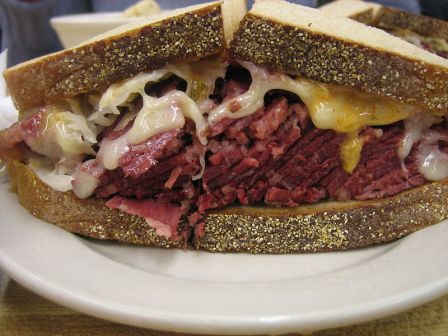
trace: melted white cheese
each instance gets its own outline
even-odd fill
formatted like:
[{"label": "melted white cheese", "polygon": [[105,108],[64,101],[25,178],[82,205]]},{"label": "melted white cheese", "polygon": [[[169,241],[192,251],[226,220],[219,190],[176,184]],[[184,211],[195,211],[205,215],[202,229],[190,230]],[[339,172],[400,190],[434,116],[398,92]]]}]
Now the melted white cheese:
[{"label": "melted white cheese", "polygon": [[127,153],[129,149],[129,145],[128,141],[125,136],[122,136],[114,140],[104,139],[101,143],[101,145],[97,155],[97,158],[101,166],[106,169],[111,170],[116,169],[119,165],[119,159]]},{"label": "melted white cheese", "polygon": [[44,159],[30,158],[29,166],[41,180],[54,189],[63,192],[71,190],[73,177],[72,176],[76,168],[82,162],[82,157],[86,154],[94,155],[95,153],[91,146],[97,142],[96,138],[98,131],[96,127],[87,121],[87,119],[82,112],[80,105],[75,99],[70,99],[70,106],[73,112],[65,111],[59,106],[54,106],[48,109],[42,114],[41,128],[41,134],[39,138],[27,142],[30,147],[37,153],[44,155]]},{"label": "melted white cheese", "polygon": [[427,180],[432,181],[436,181],[448,178],[448,154],[441,152],[437,145],[422,145],[419,150],[417,157],[419,164],[419,171]]},{"label": "melted white cheese", "polygon": [[199,110],[198,106],[183,92],[174,90],[159,98],[155,98],[144,95],[142,108],[138,113],[130,130],[116,139],[112,140],[104,139],[101,145],[98,153],[98,157],[101,166],[109,170],[116,169],[119,165],[119,160],[129,150],[129,146],[139,144],[153,136],[163,132],[184,127],[185,123],[185,117],[193,120],[196,125],[196,131],[202,144],[206,145],[207,141],[205,134],[207,125]]},{"label": "melted white cheese", "polygon": [[427,113],[419,113],[405,120],[404,124],[405,128],[405,133],[402,139],[398,150],[398,154],[399,158],[403,161],[407,158],[411,151],[413,146],[421,139],[423,134],[427,132],[432,125],[441,122],[441,118],[435,116]]},{"label": "melted white cheese", "polygon": [[[306,98],[311,98],[312,90],[310,87],[311,82],[303,81],[296,81],[287,75],[278,73],[273,74],[264,68],[255,65],[249,62],[239,62],[250,72],[252,79],[250,89],[241,95],[224,102],[209,112],[208,121],[211,125],[225,118],[234,119],[242,118],[256,112],[259,108],[263,107],[265,94],[271,90],[280,89],[292,92],[296,94],[303,99]],[[231,106],[236,106],[240,107],[236,112],[232,112]]]},{"label": "melted white cheese", "polygon": [[[126,133],[114,140],[103,139],[97,157],[100,168],[111,170],[116,169],[119,165],[119,161],[129,150],[129,146],[141,143],[153,136],[166,131],[184,127],[186,118],[191,119],[195,124],[198,138],[203,145],[207,144],[206,132],[208,127],[201,108],[187,95],[195,90],[195,83],[202,82],[206,83],[207,99],[217,77],[224,76],[226,66],[222,64],[217,66],[216,61],[208,60],[191,64],[181,64],[174,66],[168,66],[164,69],[157,70],[147,73],[141,73],[130,79],[111,85],[100,98],[92,96],[90,100],[97,110],[89,117],[89,121],[101,126],[110,126],[120,113],[118,107],[127,105],[136,93],[142,97],[142,106],[140,110],[130,110],[115,128],[115,131],[123,130],[129,122],[133,121],[133,125]],[[146,84],[162,80],[173,73],[187,82],[187,93],[175,90],[170,92],[159,98],[148,96],[145,91]],[[89,197],[94,191],[98,184],[98,180],[87,173],[78,171],[74,176],[73,189],[79,198]],[[79,105],[74,102],[69,102],[75,110],[80,111]],[[210,65],[216,65],[208,71]],[[200,106],[206,104],[199,102]]]},{"label": "melted white cheese", "polygon": [[171,91],[159,98],[148,96],[145,91],[145,87],[148,83],[160,81],[170,74],[174,74],[188,82],[187,93],[192,82],[193,74],[188,64],[170,66],[165,69],[157,70],[147,73],[142,73],[130,79],[110,86],[102,96],[99,103],[99,111],[89,119],[100,123],[108,114],[119,115],[118,107],[123,105],[132,94],[138,93],[142,98],[143,105],[136,115],[133,125],[130,130],[116,140],[104,140],[101,145],[98,157],[102,166],[107,169],[112,170],[119,166],[119,160],[128,150],[130,145],[135,145],[143,142],[155,135],[171,130],[184,127],[186,118],[191,119],[195,124],[198,138],[203,145],[207,144],[206,132],[208,125],[197,104],[185,93],[177,90]]},{"label": "melted white cheese", "polygon": [[60,173],[53,163],[49,161],[44,159],[33,158],[29,160],[29,166],[36,174],[41,180],[55,190],[63,192],[71,191],[72,187],[71,181],[75,178],[69,174]]},{"label": "melted white cheese", "polygon": [[421,143],[418,149],[417,156],[417,160],[419,172],[428,180],[432,181],[436,181],[448,178],[448,154],[441,151],[438,145],[438,141],[448,142],[448,134],[444,134],[434,130],[428,130],[421,136]]},{"label": "melted white cheese", "polygon": [[[129,144],[138,144],[148,139],[153,136],[169,130],[180,128],[184,127],[185,121],[183,112],[189,114],[188,109],[193,107],[188,104],[191,99],[184,93],[180,91],[172,91],[160,98],[155,98],[147,96],[143,96],[143,106],[137,115],[132,128],[124,135]],[[197,106],[192,102],[195,108],[197,109]]]},{"label": "melted white cheese", "polygon": [[55,163],[61,159],[86,154],[96,154],[90,146],[97,142],[96,138],[97,134],[96,128],[89,125],[86,118],[82,115],[75,114],[68,111],[59,111],[54,108],[51,112],[42,114],[41,135],[37,140],[28,142],[28,145],[36,152],[51,158]]},{"label": "melted white cheese", "polygon": [[135,93],[139,93],[143,96],[146,95],[144,90],[147,83],[156,82],[164,78],[169,73],[165,68],[147,73],[141,73],[130,79],[111,85],[102,95],[98,104],[98,111],[94,112],[88,119],[98,124],[104,126],[108,126],[111,124],[109,115],[119,115],[120,113],[118,107],[126,103],[130,96]]},{"label": "melted white cheese", "polygon": [[432,125],[442,122],[442,118],[426,113],[420,113],[405,120],[405,134],[402,139],[398,150],[398,154],[403,163],[404,168],[404,160],[407,158],[415,144],[420,143],[417,149],[417,163],[419,172],[429,181],[436,181],[448,178],[448,155],[440,150],[438,143],[440,141],[448,142],[448,135],[439,132],[431,129]]},{"label": "melted white cheese", "polygon": [[73,177],[72,185],[73,191],[77,196],[82,199],[86,199],[92,195],[99,184],[99,180],[93,176],[85,172],[77,171]]},{"label": "melted white cheese", "polygon": [[[210,111],[208,121],[212,124],[224,118],[238,119],[251,114],[263,106],[265,94],[271,90],[278,89],[291,92],[300,97],[307,107],[314,125],[321,129],[332,129],[336,131],[346,133],[359,131],[363,126],[386,125],[405,119],[417,109],[410,105],[397,103],[393,101],[367,95],[348,89],[333,87],[302,78],[294,79],[285,74],[270,72],[264,68],[248,62],[240,62],[250,73],[252,77],[252,82],[248,91],[241,95],[226,101],[214,109]],[[231,105],[240,107],[235,113],[231,111]]]}]

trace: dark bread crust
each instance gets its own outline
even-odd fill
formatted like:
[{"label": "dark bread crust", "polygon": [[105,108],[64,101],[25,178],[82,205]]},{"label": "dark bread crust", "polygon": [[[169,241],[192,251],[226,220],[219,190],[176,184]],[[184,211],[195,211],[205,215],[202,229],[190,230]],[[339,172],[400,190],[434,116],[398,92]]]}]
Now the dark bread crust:
[{"label": "dark bread crust", "polygon": [[108,240],[115,240],[125,243],[139,244],[160,247],[183,247],[182,242],[178,241],[174,242],[156,234],[154,229],[149,226],[143,218],[132,216],[115,209],[106,208],[104,201],[92,198],[85,200],[78,199],[72,192],[60,192],[54,190],[40,180],[28,166],[13,160],[8,167],[12,182],[12,189],[17,193],[20,203],[34,216],[68,231],[97,239]]},{"label": "dark bread crust", "polygon": [[359,12],[349,17],[352,19],[356,21],[367,25],[371,25],[374,21],[375,17],[374,12],[375,11],[371,8],[364,11],[360,12]]},{"label": "dark bread crust", "polygon": [[407,29],[427,37],[436,37],[448,40],[448,22],[438,19],[413,13],[407,12],[392,8],[382,6],[378,12],[374,20],[370,24],[379,28],[390,29],[394,29],[398,28],[403,29]]},{"label": "dark bread crust", "polygon": [[13,183],[13,188],[17,193],[21,204],[34,216],[56,225],[68,231],[99,239],[115,240],[120,242],[170,248],[188,248],[219,252],[278,253],[292,253],[342,250],[386,242],[399,238],[448,218],[448,181],[427,184],[384,200],[340,203],[325,203],[294,208],[253,207],[230,207],[209,213],[205,219],[205,234],[188,247],[182,242],[173,242],[156,235],[154,230],[142,219],[104,206],[104,201],[92,198],[85,200],[77,199],[72,192],[64,193],[55,191],[39,180],[31,169],[19,162],[13,160],[8,167]]},{"label": "dark bread crust", "polygon": [[116,35],[63,51],[22,64],[5,71],[4,76],[13,99],[18,109],[23,110],[36,107],[62,99],[106,88],[111,84],[142,72],[162,67],[166,64],[181,61],[189,62],[218,53],[223,50],[225,44],[221,3],[216,3],[209,6],[141,27]]},{"label": "dark bread crust", "polygon": [[448,70],[443,67],[417,61],[385,51],[378,50],[349,41],[337,39],[331,36],[322,34],[281,23],[249,13],[244,18],[230,45],[230,56],[236,59],[246,60],[259,64],[284,71],[290,74],[306,77],[322,82],[355,88],[373,95],[388,97],[400,101],[420,105],[437,114],[442,115],[447,114],[448,108]]}]

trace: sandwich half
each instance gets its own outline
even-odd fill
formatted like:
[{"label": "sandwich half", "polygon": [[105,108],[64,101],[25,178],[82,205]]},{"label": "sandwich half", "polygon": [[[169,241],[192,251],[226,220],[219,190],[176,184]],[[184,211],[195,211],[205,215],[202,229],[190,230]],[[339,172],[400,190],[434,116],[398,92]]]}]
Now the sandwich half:
[{"label": "sandwich half", "polygon": [[[448,61],[418,48],[384,32],[344,18],[330,17],[316,10],[280,1],[258,1],[244,17],[226,48],[221,2],[207,5],[191,15],[197,21],[203,13],[215,10],[219,14],[209,16],[215,36],[199,39],[202,50],[189,59],[184,52],[164,58],[166,47],[179,44],[192,51],[200,33],[189,35],[190,42],[185,44],[182,33],[161,48],[155,49],[167,35],[158,33],[146,50],[154,50],[136,71],[125,73],[121,62],[113,63],[104,40],[91,41],[89,52],[75,51],[76,60],[53,63],[52,56],[8,70],[5,76],[17,105],[21,110],[21,121],[0,134],[0,157],[9,162],[9,170],[20,201],[32,214],[67,230],[92,237],[153,246],[194,248],[217,252],[282,253],[341,250],[390,241],[447,218],[448,136],[446,128]],[[27,67],[43,60],[48,67],[36,66],[46,79],[45,71],[64,72],[71,63],[79,70],[61,77],[38,94],[34,104],[20,88],[34,73]],[[79,77],[93,77],[83,91],[57,91],[64,82],[66,88],[83,86],[71,80]],[[138,54],[138,50],[124,43],[117,51],[122,60]],[[83,66],[103,55],[104,70]],[[102,79],[102,70],[106,71],[109,80],[95,86],[95,78]],[[133,30],[122,33],[128,43],[133,41]],[[194,31],[204,33],[209,30],[195,26]],[[225,50],[225,57],[212,56]]]},{"label": "sandwich half", "polygon": [[[245,0],[225,0],[184,8],[137,21],[106,33],[73,48],[29,61],[6,70],[4,76],[11,96],[19,112],[19,122],[0,132],[0,164],[7,162],[14,189],[17,193],[21,204],[37,217],[73,232],[96,238],[156,246],[184,246],[185,232],[180,222],[182,198],[193,197],[195,192],[192,186],[177,197],[176,206],[171,208],[170,202],[147,202],[153,217],[135,216],[105,205],[107,197],[89,197],[96,185],[101,189],[99,177],[107,184],[118,179],[127,184],[140,184],[138,177],[163,161],[162,172],[155,172],[158,185],[147,189],[163,188],[168,191],[174,187],[165,188],[170,171],[191,163],[189,168],[179,172],[172,182],[192,184],[192,178],[201,171],[200,157],[205,139],[205,122],[199,104],[209,105],[208,95],[213,93],[216,78],[224,76],[226,66],[222,56],[231,37],[246,9]],[[99,168],[97,155],[109,140],[118,138],[132,129],[137,138],[120,147],[121,153],[111,154],[119,148],[103,149],[105,162]],[[129,168],[123,176],[114,175],[125,166]],[[187,152],[185,142],[192,143],[192,148]],[[139,113],[139,126],[132,128]],[[116,164],[118,169],[102,169],[103,165],[110,168]]]},{"label": "sandwich half", "polygon": [[367,2],[356,0],[337,0],[322,6],[319,9],[329,14],[347,17],[365,24],[382,29],[411,43],[421,48],[436,54],[444,58],[448,58],[448,22],[438,19],[385,6],[380,5],[372,2]]}]

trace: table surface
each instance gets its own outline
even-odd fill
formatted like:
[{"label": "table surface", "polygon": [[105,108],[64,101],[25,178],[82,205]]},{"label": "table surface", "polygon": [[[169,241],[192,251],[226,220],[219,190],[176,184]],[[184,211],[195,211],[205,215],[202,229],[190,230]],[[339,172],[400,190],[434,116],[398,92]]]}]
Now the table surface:
[{"label": "table surface", "polygon": [[[143,335],[156,335],[167,336],[176,334],[172,333],[141,329],[122,325],[88,316],[55,304],[33,293],[19,285],[0,270],[0,336],[21,336],[25,335],[42,336],[54,335],[61,336],[88,335],[103,336],[128,335],[132,336]],[[344,335],[351,336],[373,336],[377,335],[386,336],[418,336],[422,335],[435,336],[448,336],[448,295],[423,306],[398,315],[354,326],[317,332],[312,336],[340,336]]]}]

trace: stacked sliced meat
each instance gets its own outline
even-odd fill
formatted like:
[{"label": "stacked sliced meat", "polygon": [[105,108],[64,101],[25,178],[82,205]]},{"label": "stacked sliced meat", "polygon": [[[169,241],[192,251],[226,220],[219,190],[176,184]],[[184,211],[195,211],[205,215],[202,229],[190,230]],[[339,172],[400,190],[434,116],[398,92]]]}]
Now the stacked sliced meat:
[{"label": "stacked sliced meat", "polygon": [[[137,145],[130,145],[127,151],[119,160],[119,168],[112,170],[101,169],[101,151],[97,158],[83,163],[79,170],[95,178],[98,182],[95,192],[97,197],[106,199],[111,198],[106,204],[106,206],[145,218],[149,225],[156,229],[157,233],[171,239],[178,239],[181,232],[180,219],[182,214],[185,218],[195,201],[196,192],[191,178],[201,170],[199,158],[202,152],[202,146],[195,140],[185,146],[186,141],[191,141],[191,137],[185,130],[175,129],[158,134]],[[129,127],[121,132],[114,132],[110,129],[106,131],[102,143],[113,140],[125,133]],[[76,184],[80,182],[76,178],[72,183]]]},{"label": "stacked sliced meat", "polygon": [[[163,177],[159,174],[164,174],[166,181],[170,175],[172,170],[180,165],[179,155],[175,156],[180,150],[182,146],[182,140],[183,130],[177,129],[165,132],[154,136],[142,143],[137,145],[130,145],[128,150],[119,160],[119,168],[111,171],[104,171],[104,173],[100,178],[101,183],[96,191],[97,195],[104,198],[119,193],[126,196],[133,195],[139,198],[157,193],[163,185]],[[155,176],[159,176],[155,183],[158,189],[144,188],[145,184],[153,180]],[[102,141],[114,140],[106,138]],[[163,165],[158,161],[163,160]]]},{"label": "stacked sliced meat", "polygon": [[353,199],[362,200],[388,197],[410,188],[424,184],[426,180],[418,171],[414,152],[402,163],[397,154],[404,131],[401,123],[380,129],[366,128],[361,134],[364,144],[360,162],[353,174],[349,174],[343,169],[340,158],[340,146],[345,136],[330,130],[316,129],[310,121],[306,108],[300,104],[288,104],[286,98],[281,97],[276,99],[264,110],[228,125],[225,131],[212,140],[209,147],[210,151],[203,179],[203,190],[198,202],[200,213],[210,208],[217,208],[237,202],[245,205],[262,202],[266,204],[278,206],[295,206],[306,203],[315,203],[324,199],[347,200]]}]

